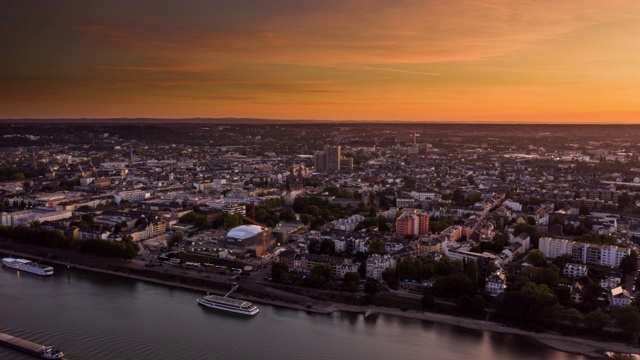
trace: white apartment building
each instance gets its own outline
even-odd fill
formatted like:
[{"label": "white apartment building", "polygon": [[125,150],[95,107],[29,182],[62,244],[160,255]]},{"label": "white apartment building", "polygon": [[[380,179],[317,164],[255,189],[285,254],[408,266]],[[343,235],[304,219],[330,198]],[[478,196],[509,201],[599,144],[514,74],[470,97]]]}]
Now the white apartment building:
[{"label": "white apartment building", "polygon": [[382,272],[386,269],[390,267],[395,267],[396,263],[395,259],[389,255],[385,255],[373,254],[367,259],[366,264],[367,277],[369,277],[378,280],[382,279]]},{"label": "white apartment building", "polygon": [[583,264],[569,263],[567,263],[564,268],[563,271],[563,275],[566,277],[577,279],[579,278],[587,275],[587,266]]},{"label": "white apartment building", "polygon": [[348,218],[335,220],[331,222],[332,227],[336,230],[347,231],[354,231],[355,229],[365,218],[361,215],[357,214]]},{"label": "white apartment building", "polygon": [[41,222],[48,221],[56,221],[73,217],[72,216],[72,211],[68,210],[61,210],[46,208],[34,208],[32,209],[8,213],[6,212],[0,213],[0,225],[5,226],[27,226],[30,222],[35,221]]},{"label": "white apartment building", "polygon": [[121,203],[119,202],[123,200],[132,201],[137,201],[144,200],[151,197],[151,191],[145,191],[137,189],[135,190],[124,190],[120,192],[114,196],[116,203]]},{"label": "white apartment building", "polygon": [[560,239],[544,237],[539,240],[539,248],[549,260],[565,254],[570,254],[576,262],[587,264],[605,266],[613,266],[618,267],[623,257],[630,254],[630,249],[609,245],[600,245],[578,242],[564,239]]}]

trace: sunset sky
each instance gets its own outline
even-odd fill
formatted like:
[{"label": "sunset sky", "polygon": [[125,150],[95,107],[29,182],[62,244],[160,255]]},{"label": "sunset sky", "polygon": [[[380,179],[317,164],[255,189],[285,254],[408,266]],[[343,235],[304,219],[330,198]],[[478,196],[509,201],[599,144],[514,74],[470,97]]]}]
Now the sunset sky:
[{"label": "sunset sky", "polygon": [[160,0],[122,1],[15,1],[3,1],[0,16],[0,118],[74,118],[147,117],[170,118],[213,117],[244,117],[282,119],[389,120],[537,122],[640,123],[640,1],[607,0],[501,1],[428,1],[300,0],[164,1]]}]

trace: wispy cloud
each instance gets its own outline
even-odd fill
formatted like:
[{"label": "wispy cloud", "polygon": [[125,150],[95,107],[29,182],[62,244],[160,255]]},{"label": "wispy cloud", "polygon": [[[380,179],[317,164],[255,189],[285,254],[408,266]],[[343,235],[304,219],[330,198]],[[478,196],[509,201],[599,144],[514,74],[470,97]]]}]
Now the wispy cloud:
[{"label": "wispy cloud", "polygon": [[544,117],[589,111],[620,114],[640,113],[640,105],[628,95],[640,92],[640,72],[636,66],[640,53],[634,49],[640,27],[640,3],[623,0],[578,0],[529,2],[517,0],[421,1],[401,0],[392,2],[351,0],[307,1],[165,1],[160,7],[156,1],[141,0],[133,6],[127,1],[44,3],[37,10],[25,3],[13,3],[10,11],[0,14],[0,39],[5,54],[0,72],[0,90],[0,117],[18,114],[28,116],[36,111],[70,111],[81,102],[93,105],[79,108],[99,115],[114,112],[113,108],[140,116],[167,113],[188,116],[250,116],[346,118],[397,118],[484,119],[494,117]]}]

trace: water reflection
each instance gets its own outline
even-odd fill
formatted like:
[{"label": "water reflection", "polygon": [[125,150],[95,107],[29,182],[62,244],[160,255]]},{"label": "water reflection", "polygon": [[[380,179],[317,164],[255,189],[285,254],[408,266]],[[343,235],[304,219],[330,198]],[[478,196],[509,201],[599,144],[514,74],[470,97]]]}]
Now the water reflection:
[{"label": "water reflection", "polygon": [[373,313],[368,315],[363,315],[363,317],[365,325],[369,326],[373,326],[377,324],[379,319],[379,314]]},{"label": "water reflection", "polygon": [[[11,274],[0,272],[3,287],[0,296],[2,323],[6,329],[24,329],[23,334],[38,334],[32,338],[59,346],[73,359],[134,359],[138,360],[174,358],[179,359],[318,359],[445,359],[538,360],[581,360],[586,358],[560,352],[526,341],[520,337],[495,334],[427,321],[396,317],[391,315],[338,312],[329,315],[258,304],[261,313],[253,317],[242,316],[200,306],[195,301],[202,293],[125,280],[120,283],[112,277],[73,272],[71,284],[63,275],[46,281],[25,276],[18,278]],[[27,359],[31,358],[9,349],[0,348],[0,359]]]}]

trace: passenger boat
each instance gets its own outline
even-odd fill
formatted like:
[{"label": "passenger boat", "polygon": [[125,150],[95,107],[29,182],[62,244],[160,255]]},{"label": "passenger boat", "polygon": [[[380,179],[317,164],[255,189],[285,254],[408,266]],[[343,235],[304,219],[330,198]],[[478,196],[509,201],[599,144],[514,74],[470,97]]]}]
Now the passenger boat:
[{"label": "passenger boat", "polygon": [[52,267],[36,263],[29,260],[24,259],[8,258],[3,258],[2,262],[6,267],[35,274],[43,276],[49,276],[54,274],[54,270]]},{"label": "passenger boat", "polygon": [[228,297],[232,292],[236,290],[238,286],[236,285],[230,292],[223,296],[215,295],[207,295],[196,300],[201,305],[220,310],[251,316],[258,314],[259,310],[257,307],[250,302]]}]

